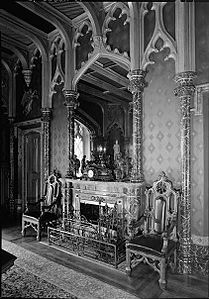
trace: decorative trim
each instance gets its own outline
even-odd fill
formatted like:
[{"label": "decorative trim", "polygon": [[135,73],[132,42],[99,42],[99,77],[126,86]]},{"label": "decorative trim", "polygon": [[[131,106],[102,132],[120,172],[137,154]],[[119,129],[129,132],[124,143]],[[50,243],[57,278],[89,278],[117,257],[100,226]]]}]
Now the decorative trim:
[{"label": "decorative trim", "polygon": [[194,108],[191,110],[194,111],[194,116],[202,116],[203,114],[203,93],[209,91],[209,83],[204,83],[206,84],[203,84],[196,86],[196,89],[194,97]]},{"label": "decorative trim", "polygon": [[175,80],[178,86],[174,90],[174,94],[179,97],[180,102],[181,114],[181,159],[182,181],[182,192],[179,209],[180,213],[180,220],[181,224],[179,234],[179,239],[180,243],[178,253],[178,272],[186,274],[191,274],[192,270],[191,263],[192,262],[191,257],[191,100],[193,96],[195,91],[195,87],[193,83],[194,77],[196,76],[195,72],[190,71],[186,71],[179,73],[175,76]]},{"label": "decorative trim", "polygon": [[132,173],[132,177],[131,182],[144,182],[143,163],[143,152],[142,154],[143,148],[143,94],[144,88],[149,84],[145,81],[145,77],[147,72],[139,69],[133,71],[129,74],[130,84],[129,89],[133,95],[133,151],[132,162],[133,166]]},{"label": "decorative trim", "polygon": [[[170,53],[166,56],[165,61],[169,59],[169,58],[173,58],[175,61],[177,54],[176,43],[171,36],[166,30],[164,25],[163,16],[163,6],[167,3],[165,2],[159,2],[161,3],[154,2],[153,5],[152,9],[153,11],[154,9],[156,18],[155,19],[155,26],[153,34],[151,39],[148,44],[144,53],[143,59],[142,62],[142,69],[146,69],[146,68],[149,64],[153,64],[155,62],[150,60],[150,54],[153,52],[159,52],[165,48],[167,47],[170,49]],[[155,46],[156,42],[160,37],[164,42],[161,48],[161,49],[158,50]]]},{"label": "decorative trim", "polygon": [[193,243],[200,246],[209,246],[209,237],[207,236],[199,236],[192,234],[191,238],[192,238]]}]

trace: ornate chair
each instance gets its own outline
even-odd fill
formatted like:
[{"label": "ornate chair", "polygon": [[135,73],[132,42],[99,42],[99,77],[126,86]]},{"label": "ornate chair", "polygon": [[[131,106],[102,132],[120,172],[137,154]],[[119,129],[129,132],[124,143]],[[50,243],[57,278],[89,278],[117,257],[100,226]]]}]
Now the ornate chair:
[{"label": "ornate chair", "polygon": [[141,230],[140,234],[132,237],[126,243],[126,274],[131,275],[132,268],[141,262],[147,263],[149,265],[160,274],[159,284],[161,288],[165,289],[167,285],[166,277],[168,264],[171,265],[172,270],[174,270],[176,265],[176,251],[178,243],[177,230],[176,231],[177,223],[177,207],[180,194],[179,190],[174,190],[171,181],[166,176],[163,171],[158,180],[153,183],[153,186],[146,189],[146,200],[145,211],[138,224]]},{"label": "ornate chair", "polygon": [[22,216],[22,236],[25,237],[27,228],[32,227],[36,231],[37,235],[37,240],[40,241],[41,239],[41,232],[48,226],[54,226],[58,224],[61,216],[61,183],[58,178],[58,176],[55,172],[54,174],[50,175],[47,180],[45,184],[45,191],[43,197],[35,203],[31,203],[27,202],[26,205],[26,209]]}]

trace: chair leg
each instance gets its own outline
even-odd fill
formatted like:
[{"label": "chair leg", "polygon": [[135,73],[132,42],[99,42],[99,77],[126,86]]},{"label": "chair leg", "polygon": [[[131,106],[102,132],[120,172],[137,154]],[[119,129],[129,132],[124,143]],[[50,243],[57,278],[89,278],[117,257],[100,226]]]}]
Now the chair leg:
[{"label": "chair leg", "polygon": [[166,261],[164,257],[162,260],[161,258],[160,265],[160,275],[159,284],[162,289],[166,289],[167,288],[166,273]]},{"label": "chair leg", "polygon": [[128,249],[126,249],[126,271],[127,275],[129,275],[130,277],[131,273],[131,261],[130,250]]},{"label": "chair leg", "polygon": [[24,238],[26,234],[24,223],[24,220],[22,218],[22,229],[21,233]]},{"label": "chair leg", "polygon": [[37,224],[37,238],[36,236],[38,242],[39,241],[41,240],[41,227],[39,221]]}]

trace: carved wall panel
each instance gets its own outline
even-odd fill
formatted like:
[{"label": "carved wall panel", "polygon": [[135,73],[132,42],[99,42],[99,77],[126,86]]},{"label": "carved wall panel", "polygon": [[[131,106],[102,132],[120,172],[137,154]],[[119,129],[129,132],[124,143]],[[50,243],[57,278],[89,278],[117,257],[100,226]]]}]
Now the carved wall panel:
[{"label": "carved wall panel", "polygon": [[166,30],[172,37],[175,41],[175,2],[168,2],[164,5],[163,10],[163,17],[164,25]]},{"label": "carved wall panel", "polygon": [[81,26],[77,29],[75,36],[76,57],[76,69],[78,70],[88,59],[91,55],[94,49],[92,45],[93,41],[92,36],[92,29],[91,25],[89,21],[84,21]]},{"label": "carved wall panel", "polygon": [[153,34],[155,26],[155,11],[152,10],[152,4],[151,2],[147,2],[146,8],[146,12],[144,18],[144,50],[145,50]]},{"label": "carved wall panel", "polygon": [[58,34],[51,43],[50,54],[50,58],[51,78],[51,91],[52,95],[55,91],[54,89],[56,85],[56,84],[60,84],[65,81],[64,80],[65,66],[64,67],[65,59],[65,47],[64,42]]},{"label": "carved wall panel", "polygon": [[119,3],[114,5],[113,5],[109,11],[105,19],[103,26],[103,38],[105,45],[106,49],[109,51],[113,51],[114,53],[124,55],[125,57],[129,57],[130,53],[130,49],[129,20],[129,13],[128,8],[125,4]]},{"label": "carved wall panel", "polygon": [[160,171],[164,170],[174,182],[174,185],[180,185],[181,181],[180,149],[180,118],[179,103],[175,98],[173,94],[173,90],[175,86],[173,79],[175,72],[174,62],[171,58],[165,62],[164,59],[167,53],[168,49],[165,49],[160,52],[153,55],[154,64],[149,66],[146,80],[148,83],[148,88],[145,88],[144,95],[144,168],[145,180],[150,183],[153,182]]}]

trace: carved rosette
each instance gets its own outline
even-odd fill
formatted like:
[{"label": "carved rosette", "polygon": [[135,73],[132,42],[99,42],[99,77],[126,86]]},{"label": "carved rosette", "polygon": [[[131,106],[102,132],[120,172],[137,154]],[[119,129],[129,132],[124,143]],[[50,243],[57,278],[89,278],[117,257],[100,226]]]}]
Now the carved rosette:
[{"label": "carved rosette", "polygon": [[46,108],[42,108],[42,119],[43,145],[43,173],[44,181],[47,179],[50,174],[50,128],[51,112],[51,108],[50,108],[44,107]]},{"label": "carved rosette", "polygon": [[191,273],[191,263],[192,259],[191,252],[191,111],[191,100],[194,95],[195,91],[195,87],[193,82],[195,75],[195,73],[191,71],[186,71],[188,72],[183,72],[176,75],[175,79],[177,86],[174,91],[174,94],[179,97],[180,101],[181,115],[181,146],[182,188],[182,193],[180,203],[180,221],[181,225],[179,234],[180,242],[178,260],[178,271],[181,273]]},{"label": "carved rosette", "polygon": [[74,114],[75,110],[79,105],[78,99],[79,93],[74,90],[64,90],[63,92],[65,99],[64,105],[67,107],[68,119],[68,126],[69,146],[69,166],[68,170],[67,177],[71,178],[74,177],[74,163],[73,159],[74,153]]},{"label": "carved rosette", "polygon": [[13,216],[15,212],[16,207],[15,204],[14,187],[14,142],[15,138],[14,129],[14,118],[9,118],[10,126],[10,173],[9,190],[9,210],[11,215]]},{"label": "carved rosette", "polygon": [[143,93],[144,89],[147,85],[147,82],[145,81],[146,71],[140,70],[139,69],[131,72],[129,76],[130,82],[129,89],[133,95],[132,107],[133,111],[133,161],[132,178],[132,182],[144,182],[143,165],[142,161],[143,157],[142,153],[143,141]]}]

